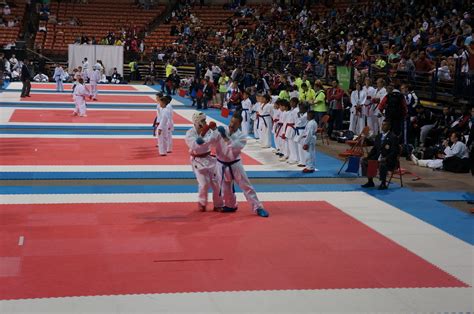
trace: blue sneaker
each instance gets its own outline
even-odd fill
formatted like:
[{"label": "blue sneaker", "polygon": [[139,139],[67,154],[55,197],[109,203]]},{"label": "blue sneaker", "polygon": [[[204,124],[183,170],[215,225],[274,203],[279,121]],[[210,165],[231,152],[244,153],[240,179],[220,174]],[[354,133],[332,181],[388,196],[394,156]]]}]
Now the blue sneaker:
[{"label": "blue sneaker", "polygon": [[237,208],[233,208],[225,206],[224,206],[221,211],[221,212],[226,213],[232,212],[236,212],[238,208],[236,207]]},{"label": "blue sneaker", "polygon": [[269,213],[264,209],[262,208],[258,208],[256,211],[257,215],[261,217],[269,217]]}]

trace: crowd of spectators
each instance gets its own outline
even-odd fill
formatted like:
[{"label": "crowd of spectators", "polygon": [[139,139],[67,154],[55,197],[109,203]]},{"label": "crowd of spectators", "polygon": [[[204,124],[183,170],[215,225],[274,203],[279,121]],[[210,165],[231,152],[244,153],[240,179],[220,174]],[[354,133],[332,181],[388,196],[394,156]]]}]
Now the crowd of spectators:
[{"label": "crowd of spectators", "polygon": [[375,70],[393,73],[397,71],[430,73],[437,72],[438,80],[449,80],[453,78],[457,59],[461,64],[461,72],[465,73],[474,68],[473,21],[468,1],[440,2],[429,7],[422,1],[368,1],[364,3],[355,3],[343,11],[330,8],[326,11],[312,11],[306,7],[273,5],[269,7],[264,5],[252,7],[232,6],[228,9],[234,11],[234,16],[222,23],[207,27],[193,12],[191,1],[181,1],[177,10],[173,11],[170,21],[175,21],[170,34],[178,36],[175,42],[159,51],[169,56],[175,56],[180,62],[190,62],[212,58],[216,62],[230,67],[236,64],[252,67],[283,70],[298,73],[302,71],[310,75],[318,75],[322,68],[327,71],[326,75],[334,75],[336,65],[350,65],[357,68],[356,77],[363,76],[370,70]]},{"label": "crowd of spectators", "polygon": [[11,28],[19,25],[19,17],[13,15],[12,12],[11,8],[9,4],[3,4],[5,5],[0,5],[0,29],[6,27]]},{"label": "crowd of spectators", "polygon": [[[235,14],[223,23],[209,26],[202,22],[192,9],[195,1],[181,1],[179,6],[172,14],[169,22],[173,24],[170,35],[178,36],[174,44],[158,49],[153,49],[151,58],[154,62],[164,60],[169,64],[176,66],[183,63],[195,63],[195,77],[182,80],[190,88],[189,93],[197,104],[205,108],[208,103],[223,105],[224,100],[218,96],[222,91],[248,91],[253,99],[257,93],[269,93],[275,98],[295,94],[303,101],[310,95],[310,106],[317,107],[316,95],[323,88],[313,79],[323,77],[337,87],[336,66],[351,66],[355,68],[354,81],[362,85],[368,75],[376,73],[383,78],[381,87],[388,90],[385,94],[399,93],[402,85],[406,111],[395,123],[407,157],[413,152],[424,156],[435,156],[444,142],[450,139],[450,132],[457,132],[462,140],[470,131],[472,124],[470,106],[465,107],[460,113],[447,108],[453,118],[450,124],[444,120],[446,115],[421,107],[414,92],[407,83],[419,77],[440,81],[450,81],[457,75],[473,76],[474,70],[473,10],[469,1],[440,2],[390,1],[368,1],[364,4],[355,2],[345,10],[330,9],[320,12],[311,10],[304,6],[283,6],[275,3],[270,7],[263,5],[250,7],[234,4],[228,7]],[[326,113],[331,114],[329,132],[342,129],[341,120],[348,120],[351,104],[351,90],[345,91],[339,100],[343,111],[337,111],[329,108],[329,90],[324,91],[326,108],[319,117]],[[168,75],[165,85],[176,88],[177,82]],[[420,111],[432,113],[432,121],[427,121]],[[220,79],[223,75],[229,80],[222,87]],[[212,87],[213,93],[206,95],[207,86]],[[375,134],[381,131],[376,127],[371,131]]]}]

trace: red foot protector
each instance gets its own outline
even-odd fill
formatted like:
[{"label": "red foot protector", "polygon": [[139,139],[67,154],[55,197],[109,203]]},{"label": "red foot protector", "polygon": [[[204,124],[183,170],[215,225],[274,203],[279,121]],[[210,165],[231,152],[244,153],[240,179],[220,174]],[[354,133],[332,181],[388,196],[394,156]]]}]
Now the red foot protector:
[{"label": "red foot protector", "polygon": [[[16,109],[13,113],[9,121],[10,122],[24,122],[57,123],[65,123],[69,122],[74,123],[146,123],[151,125],[157,113],[153,111],[131,111],[97,110],[88,110],[86,119],[71,115],[72,111],[66,110],[40,110]],[[190,124],[191,122],[175,112],[174,115],[174,124]]]},{"label": "red foot protector", "polygon": [[[98,87],[99,90],[114,91],[137,91],[137,90],[134,86],[126,85],[105,85],[99,84]],[[54,84],[36,83],[32,83],[32,89],[57,90],[56,89],[56,85]],[[72,84],[64,84],[65,90],[71,90],[72,92]]]},{"label": "red foot protector", "polygon": [[[165,156],[159,156],[156,139],[111,138],[107,139],[99,138],[3,138],[0,142],[0,159],[2,165],[184,165],[189,166],[189,156],[188,149],[183,139],[173,139],[173,152]],[[260,165],[261,163],[244,154],[242,158],[245,165]]]},{"label": "red foot protector", "polygon": [[[99,94],[97,97],[98,101],[91,101],[87,98],[87,103],[116,103],[139,104],[147,104],[156,103],[153,97],[144,95],[133,95],[135,96],[127,95],[103,95]],[[38,94],[32,93],[31,97],[21,98],[21,101],[30,102],[63,102],[73,103],[72,96],[71,94]]]},{"label": "red foot protector", "polygon": [[[0,217],[3,225],[0,231],[0,299],[10,299],[123,294],[297,289],[411,288],[434,287],[467,287],[467,285],[325,202],[266,202],[266,207],[271,213],[270,219],[263,219],[251,213],[246,203],[241,203],[239,211],[234,214],[208,213],[197,212],[195,203],[58,204],[36,205],[0,205]],[[19,236],[24,236],[24,246],[18,246]]]}]

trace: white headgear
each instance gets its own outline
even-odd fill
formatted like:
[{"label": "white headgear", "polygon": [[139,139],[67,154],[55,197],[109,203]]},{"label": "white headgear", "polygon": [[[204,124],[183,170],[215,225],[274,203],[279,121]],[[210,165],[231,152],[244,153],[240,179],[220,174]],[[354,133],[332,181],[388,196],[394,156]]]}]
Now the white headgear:
[{"label": "white headgear", "polygon": [[195,112],[192,117],[192,121],[195,127],[201,127],[204,123],[206,119],[206,114],[202,112]]}]

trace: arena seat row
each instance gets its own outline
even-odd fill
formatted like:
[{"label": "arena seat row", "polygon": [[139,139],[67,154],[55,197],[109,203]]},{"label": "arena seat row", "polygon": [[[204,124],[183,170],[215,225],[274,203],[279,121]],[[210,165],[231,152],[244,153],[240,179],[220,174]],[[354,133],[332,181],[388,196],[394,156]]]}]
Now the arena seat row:
[{"label": "arena seat row", "polygon": [[[138,29],[144,28],[165,11],[165,6],[161,5],[149,10],[140,9],[130,0],[126,0],[114,1],[113,6],[110,5],[110,1],[102,0],[90,0],[88,4],[68,3],[51,3],[51,15],[56,15],[58,23],[54,23],[43,21],[39,24],[47,29],[46,34],[42,35],[39,33],[35,41],[35,46],[47,53],[52,52],[58,54],[63,54],[67,52],[68,45],[73,43],[79,37],[84,34],[91,39],[94,37],[99,42],[110,30],[118,34],[123,29],[130,27],[135,27]],[[70,18],[78,18],[81,24],[80,26],[69,25]],[[104,18],[104,12],[107,12],[108,18]]]},{"label": "arena seat row", "polygon": [[0,46],[2,47],[7,44],[12,42],[16,42],[18,38],[20,32],[20,28],[23,18],[25,11],[26,0],[7,1],[10,3],[11,15],[5,17],[4,20],[7,21],[16,18],[18,19],[18,25],[13,27],[0,27]]}]

